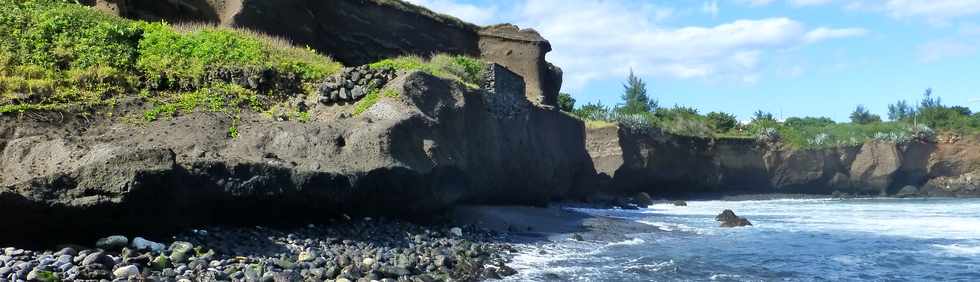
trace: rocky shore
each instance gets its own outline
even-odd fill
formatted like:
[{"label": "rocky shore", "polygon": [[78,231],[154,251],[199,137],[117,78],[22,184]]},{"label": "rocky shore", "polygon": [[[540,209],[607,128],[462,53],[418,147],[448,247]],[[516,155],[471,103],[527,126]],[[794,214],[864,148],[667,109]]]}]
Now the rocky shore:
[{"label": "rocky shore", "polygon": [[506,235],[471,226],[422,226],[396,220],[364,218],[327,226],[311,225],[300,228],[280,229],[259,227],[241,228],[210,228],[185,232],[159,243],[138,237],[131,239],[117,235],[100,239],[91,246],[67,246],[41,251],[6,248],[0,254],[0,281],[235,281],[470,281],[494,279],[512,275],[516,272],[505,265],[512,249],[506,242]]}]

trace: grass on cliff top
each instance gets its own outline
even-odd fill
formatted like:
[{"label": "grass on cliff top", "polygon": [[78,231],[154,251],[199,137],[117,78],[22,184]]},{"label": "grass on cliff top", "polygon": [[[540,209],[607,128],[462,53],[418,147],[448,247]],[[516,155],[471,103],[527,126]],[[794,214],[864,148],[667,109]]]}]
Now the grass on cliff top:
[{"label": "grass on cliff top", "polygon": [[486,64],[478,59],[462,56],[457,56],[442,54],[434,56],[428,60],[418,56],[406,56],[383,60],[369,65],[373,69],[390,69],[398,71],[412,71],[417,70],[425,72],[441,78],[449,79],[461,82],[471,88],[480,88],[486,75]]},{"label": "grass on cliff top", "polygon": [[[121,98],[144,98],[156,104],[157,116],[166,116],[173,109],[180,111],[194,111],[186,105],[204,105],[200,103],[185,103],[181,106],[167,105],[176,96],[187,95],[189,99],[203,92],[225,93],[230,89],[224,82],[207,80],[207,73],[223,69],[245,70],[257,72],[270,71],[281,76],[295,78],[302,84],[311,84],[340,70],[341,65],[306,48],[297,48],[283,40],[247,31],[205,26],[172,26],[168,24],[126,20],[65,0],[2,0],[0,4],[0,113],[54,110],[71,111],[108,105]],[[262,96],[285,96],[280,93],[253,93]],[[256,99],[261,104],[275,99]]]}]

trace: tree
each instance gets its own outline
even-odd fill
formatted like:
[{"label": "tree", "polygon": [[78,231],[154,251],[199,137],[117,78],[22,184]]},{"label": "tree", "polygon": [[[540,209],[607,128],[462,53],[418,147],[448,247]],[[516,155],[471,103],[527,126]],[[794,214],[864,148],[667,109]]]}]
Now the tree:
[{"label": "tree", "polygon": [[765,112],[761,110],[757,110],[753,115],[752,123],[763,122],[775,122],[776,120],[773,114],[769,112]]},{"label": "tree", "polygon": [[897,121],[906,120],[912,118],[915,114],[916,110],[911,107],[905,100],[901,100],[894,104],[890,104],[888,107],[888,116],[889,120],[893,121]]},{"label": "tree", "polygon": [[738,122],[735,116],[731,114],[722,112],[710,112],[706,117],[709,125],[718,132],[727,132],[732,130],[737,126]]},{"label": "tree", "polygon": [[923,95],[923,100],[921,100],[920,105],[919,111],[922,111],[924,109],[937,108],[942,107],[941,98],[937,97],[933,98],[931,93],[933,92],[932,88],[928,88]]},{"label": "tree", "polygon": [[803,118],[795,117],[785,119],[784,123],[787,127],[798,128],[806,128],[823,127],[830,126],[836,123],[831,119],[826,117],[805,117]]},{"label": "tree", "polygon": [[863,105],[858,105],[854,112],[850,116],[853,123],[858,124],[868,124],[881,122],[880,116],[869,113],[871,112]]},{"label": "tree", "polygon": [[624,93],[621,95],[623,102],[617,109],[618,112],[625,114],[635,114],[651,112],[658,107],[658,102],[655,100],[651,100],[648,96],[645,82],[634,74],[635,73],[631,70],[626,84],[624,84]]},{"label": "tree", "polygon": [[567,112],[571,112],[574,110],[576,101],[570,94],[566,93],[560,93],[558,97],[558,106],[560,110]]}]

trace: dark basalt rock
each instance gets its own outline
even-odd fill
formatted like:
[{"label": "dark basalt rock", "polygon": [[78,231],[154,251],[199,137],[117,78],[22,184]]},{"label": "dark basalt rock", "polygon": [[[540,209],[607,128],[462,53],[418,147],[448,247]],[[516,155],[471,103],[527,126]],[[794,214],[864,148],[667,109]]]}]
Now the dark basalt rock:
[{"label": "dark basalt rock", "polygon": [[[530,106],[526,101],[513,107],[523,111],[494,114],[488,104],[511,100],[493,98],[525,95],[502,86],[476,90],[417,71],[399,77],[388,86],[401,92],[399,99],[381,99],[382,107],[373,107],[356,118],[333,119],[333,114],[320,113],[330,107],[312,107],[310,122],[276,121],[257,113],[243,113],[237,122],[239,137],[232,139],[227,135],[232,116],[214,113],[195,113],[137,126],[106,117],[85,118],[59,114],[0,117],[0,214],[15,215],[3,219],[4,228],[19,232],[0,232],[0,242],[15,245],[94,241],[105,234],[145,234],[151,237],[171,232],[175,228],[221,224],[254,226],[261,223],[304,224],[349,215],[395,215],[404,217],[428,215],[459,203],[490,204],[540,204],[567,196],[595,173],[585,151],[583,122],[567,115]],[[114,117],[126,116],[129,109],[139,113],[142,108],[120,103]]]},{"label": "dark basalt rock", "polygon": [[722,222],[720,227],[735,227],[752,226],[751,222],[749,222],[746,218],[737,216],[732,210],[725,210],[720,214],[716,217],[716,221]]}]

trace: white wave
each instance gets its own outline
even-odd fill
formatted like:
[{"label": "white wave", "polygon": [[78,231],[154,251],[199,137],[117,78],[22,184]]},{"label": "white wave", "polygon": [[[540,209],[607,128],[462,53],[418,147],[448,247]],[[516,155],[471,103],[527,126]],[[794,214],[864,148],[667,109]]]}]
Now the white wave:
[{"label": "white wave", "polygon": [[957,256],[980,256],[980,245],[969,245],[957,244],[943,245],[937,244],[932,246],[941,250],[947,254]]},{"label": "white wave", "polygon": [[631,239],[619,242],[608,243],[606,246],[622,246],[639,245],[645,243],[644,239],[634,238],[632,239]]},{"label": "white wave", "polygon": [[654,263],[642,264],[629,265],[624,267],[624,271],[639,272],[659,272],[669,268],[673,269],[677,266],[673,259],[668,261],[658,262]]},{"label": "white wave", "polygon": [[725,280],[736,280],[741,277],[740,275],[732,274],[716,274],[709,277],[710,280],[715,281],[724,279]]},{"label": "white wave", "polygon": [[726,209],[732,209],[740,216],[746,217],[758,228],[766,230],[793,231],[833,231],[864,232],[885,235],[924,239],[980,240],[980,201],[972,201],[937,199],[868,199],[847,201],[824,199],[791,199],[787,200],[755,201],[690,201],[686,207],[678,207],[668,204],[656,204],[642,211],[647,222],[662,222],[653,225],[667,231],[677,230],[674,225],[705,227],[712,225],[714,216]]},{"label": "white wave", "polygon": [[853,256],[845,255],[837,255],[839,256],[835,256],[831,257],[832,260],[846,265],[857,265],[863,262],[863,260],[859,258]]},{"label": "white wave", "polygon": [[654,226],[663,231],[669,231],[667,232],[676,231],[689,232],[698,234],[702,235],[707,233],[707,230],[699,228],[692,227],[688,225],[682,223],[666,222],[657,221],[641,220],[637,220],[636,222],[649,225]]}]

